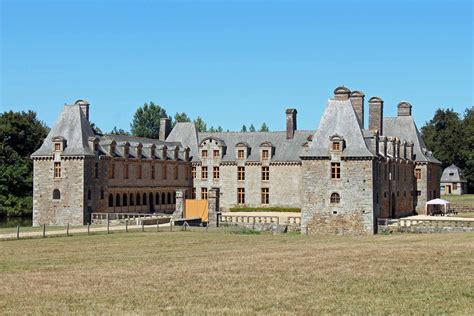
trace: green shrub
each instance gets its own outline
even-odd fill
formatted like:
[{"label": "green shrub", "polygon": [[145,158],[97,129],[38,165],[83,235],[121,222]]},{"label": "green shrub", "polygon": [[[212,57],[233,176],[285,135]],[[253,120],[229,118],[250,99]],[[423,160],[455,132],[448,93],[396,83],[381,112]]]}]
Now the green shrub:
[{"label": "green shrub", "polygon": [[263,208],[253,207],[234,207],[229,209],[231,213],[232,212],[287,212],[300,213],[301,209],[300,208],[296,208],[276,207],[267,207]]}]

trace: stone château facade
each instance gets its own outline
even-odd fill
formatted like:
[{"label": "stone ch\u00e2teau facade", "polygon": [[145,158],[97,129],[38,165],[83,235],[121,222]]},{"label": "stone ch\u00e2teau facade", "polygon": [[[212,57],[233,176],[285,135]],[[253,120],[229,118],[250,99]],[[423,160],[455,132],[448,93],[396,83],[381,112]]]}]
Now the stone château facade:
[{"label": "stone ch\u00e2teau facade", "polygon": [[369,99],[369,123],[366,129],[364,122],[364,94],[359,91],[351,91],[345,87],[338,87],[329,101],[317,130],[297,130],[297,109],[286,109],[286,130],[274,132],[241,132],[199,133],[193,123],[179,123],[170,131],[170,120],[162,119],[160,129],[160,140],[127,136],[95,135],[89,123],[89,104],[84,99],[66,106],[39,150],[32,155],[34,163],[34,224],[81,224],[89,222],[91,212],[133,213],[137,212],[170,213],[175,209],[176,191],[183,192],[189,198],[206,199],[212,188],[219,188],[222,211],[236,206],[269,207],[273,206],[301,208],[302,229],[311,233],[376,233],[376,218],[394,218],[424,211],[424,202],[439,196],[440,164],[427,149],[411,115],[412,105],[402,101],[398,106],[398,116],[394,118],[383,118],[383,100],[377,97]]}]

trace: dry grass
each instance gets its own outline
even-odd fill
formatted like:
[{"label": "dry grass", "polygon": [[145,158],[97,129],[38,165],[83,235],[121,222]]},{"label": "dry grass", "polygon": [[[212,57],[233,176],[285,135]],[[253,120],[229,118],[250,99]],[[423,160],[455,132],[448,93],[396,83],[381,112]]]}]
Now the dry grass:
[{"label": "dry grass", "polygon": [[452,195],[443,195],[441,198],[446,200],[450,202],[452,207],[458,210],[459,212],[457,216],[462,217],[466,217],[470,218],[474,217],[474,194],[465,194],[460,196]]},{"label": "dry grass", "polygon": [[102,313],[137,314],[150,313],[227,313],[262,314],[301,313],[305,314],[328,313],[352,313],[401,314],[439,313],[474,314],[474,234],[397,235],[358,237],[311,237],[296,235],[258,235],[228,234],[221,232],[147,232],[141,233],[83,236],[1,242],[2,256],[0,260],[0,314],[11,313],[29,314]]}]

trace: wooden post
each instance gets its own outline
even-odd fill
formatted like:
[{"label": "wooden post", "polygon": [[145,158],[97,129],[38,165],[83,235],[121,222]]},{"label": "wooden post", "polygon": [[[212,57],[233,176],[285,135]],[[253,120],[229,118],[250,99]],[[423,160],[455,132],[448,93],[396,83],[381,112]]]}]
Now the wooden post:
[{"label": "wooden post", "polygon": [[69,236],[69,223],[67,223],[67,226],[66,235]]},{"label": "wooden post", "polygon": [[142,218],[141,224],[142,228],[142,232],[144,232],[144,222]]},{"label": "wooden post", "polygon": [[87,226],[87,234],[90,235],[90,224],[88,221]]},{"label": "wooden post", "polygon": [[107,219],[107,234],[109,234],[110,224],[110,222],[108,218]]},{"label": "wooden post", "polygon": [[173,222],[174,221],[170,220],[170,230],[172,233],[172,228]]},{"label": "wooden post", "polygon": [[159,232],[159,218],[157,217],[156,231]]},{"label": "wooden post", "polygon": [[43,238],[47,237],[46,236],[46,224],[43,224]]},{"label": "wooden post", "polygon": [[20,239],[20,227],[21,226],[17,225],[17,239]]},{"label": "wooden post", "polygon": [[125,224],[125,229],[127,233],[128,231],[128,219],[126,219]]}]

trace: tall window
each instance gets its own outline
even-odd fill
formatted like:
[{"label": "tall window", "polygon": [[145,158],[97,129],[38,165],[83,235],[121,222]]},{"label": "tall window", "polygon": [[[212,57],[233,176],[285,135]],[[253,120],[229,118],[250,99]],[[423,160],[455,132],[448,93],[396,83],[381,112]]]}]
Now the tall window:
[{"label": "tall window", "polygon": [[162,179],[165,180],[167,179],[167,167],[165,163],[162,167]]},{"label": "tall window", "polygon": [[245,151],[241,149],[239,150],[238,151],[238,159],[240,159],[240,160],[244,159],[245,155]]},{"label": "tall window", "polygon": [[128,179],[129,175],[129,171],[128,164],[124,164],[124,166],[122,167],[124,167],[123,171],[124,175],[124,179]]},{"label": "tall window", "polygon": [[219,158],[220,157],[220,153],[219,150],[214,150],[213,153],[213,158]]},{"label": "tall window", "polygon": [[204,179],[204,180],[208,178],[208,168],[207,166],[203,166],[201,170],[201,178]]},{"label": "tall window", "polygon": [[269,158],[269,150],[262,150],[262,160],[268,160]]},{"label": "tall window", "polygon": [[113,163],[109,165],[109,179],[114,179],[115,177],[115,163],[114,165]]},{"label": "tall window", "polygon": [[177,161],[176,164],[175,163],[173,171],[174,179],[176,180],[178,179],[179,173],[178,173],[179,171]]},{"label": "tall window", "polygon": [[330,203],[335,204],[340,203],[340,195],[337,193],[332,193],[330,199]]},{"label": "tall window", "polygon": [[338,142],[333,142],[332,145],[332,150],[335,151],[340,151],[340,143]]},{"label": "tall window", "polygon": [[269,181],[269,167],[267,166],[263,166],[262,169],[262,180],[265,181]]},{"label": "tall window", "polygon": [[208,189],[206,188],[201,188],[201,199],[205,200],[206,199],[208,198]]},{"label": "tall window", "polygon": [[207,158],[208,156],[208,151],[206,150],[202,150],[202,158]]},{"label": "tall window", "polygon": [[220,171],[218,166],[214,166],[213,169],[213,179],[216,180],[220,178]]},{"label": "tall window", "polygon": [[243,188],[238,188],[237,191],[237,200],[238,204],[245,204],[245,189]]},{"label": "tall window", "polygon": [[155,166],[153,163],[151,166],[151,179],[155,179]]},{"label": "tall window", "polygon": [[195,179],[196,177],[196,167],[194,166],[192,166],[192,179]]},{"label": "tall window", "polygon": [[61,162],[54,162],[54,178],[60,178],[61,176]]},{"label": "tall window", "polygon": [[109,194],[108,202],[108,206],[111,207],[115,206],[113,204],[113,199],[114,201],[113,196],[112,194]]},{"label": "tall window", "polygon": [[340,163],[331,163],[331,179],[339,179],[341,178],[340,169]]},{"label": "tall window", "polygon": [[261,191],[261,203],[264,204],[269,204],[269,188],[262,188]]},{"label": "tall window", "polygon": [[245,180],[245,167],[238,167],[237,177],[239,181],[241,181]]},{"label": "tall window", "polygon": [[99,164],[100,163],[96,162],[94,168],[94,174],[96,179],[99,178]]},{"label": "tall window", "polygon": [[60,151],[61,149],[61,144],[59,143],[55,143],[55,151]]},{"label": "tall window", "polygon": [[88,189],[87,194],[87,199],[90,200],[92,199],[92,193],[90,189]]},{"label": "tall window", "polygon": [[421,179],[422,178],[421,175],[421,169],[417,168],[416,170],[415,168],[415,176],[417,180]]}]

